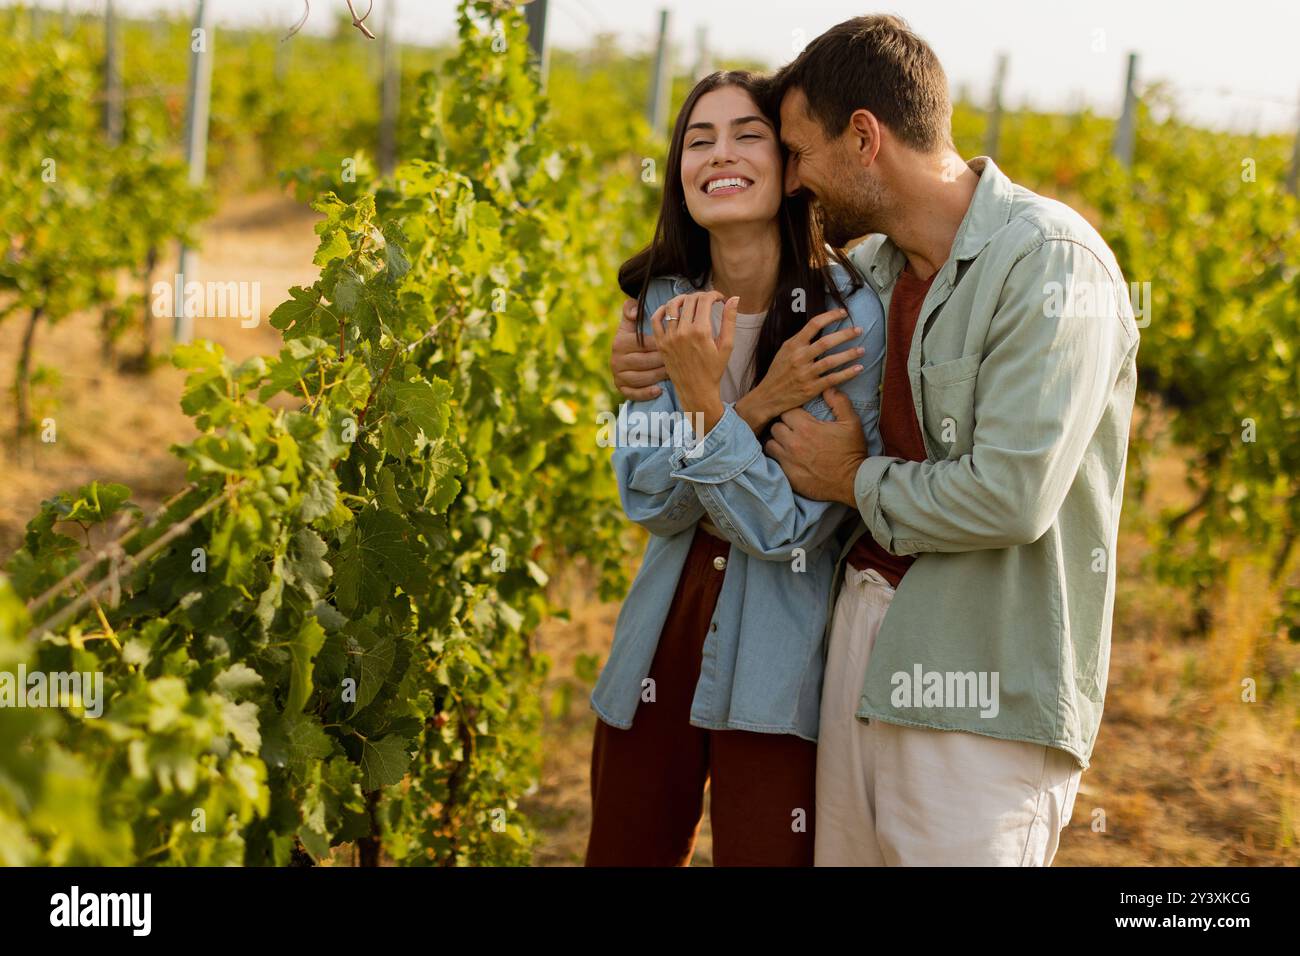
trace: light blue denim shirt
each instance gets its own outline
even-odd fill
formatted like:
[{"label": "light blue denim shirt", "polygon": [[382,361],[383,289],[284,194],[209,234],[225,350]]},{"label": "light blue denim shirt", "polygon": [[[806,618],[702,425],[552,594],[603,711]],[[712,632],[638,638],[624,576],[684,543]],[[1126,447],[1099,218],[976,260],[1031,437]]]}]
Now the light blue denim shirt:
[{"label": "light blue denim shirt", "polygon": [[[813,742],[817,739],[824,660],[824,636],[838,551],[858,523],[856,512],[844,505],[806,499],[794,493],[778,463],[766,456],[757,437],[729,402],[720,421],[695,445],[689,435],[637,434],[634,423],[681,413],[670,381],[653,401],[623,403],[619,418],[630,427],[617,437],[613,460],[624,510],[651,535],[638,573],[621,608],[609,658],[591,695],[591,705],[601,719],[616,727],[630,729],[697,523],[706,516],[731,543],[723,584],[703,648],[703,657],[689,723],[704,728],[793,734]],[[885,346],[884,314],[878,296],[866,284],[853,291],[845,269],[833,264],[832,273],[850,316],[828,327],[823,335],[853,324],[864,334],[831,352],[862,346],[864,371],[839,387],[860,416],[871,454],[882,453],[878,427],[880,385]],[[646,302],[647,316],[676,294],[698,291],[687,278],[667,277],[653,281]],[[803,407],[823,421],[834,416],[819,396]]]}]

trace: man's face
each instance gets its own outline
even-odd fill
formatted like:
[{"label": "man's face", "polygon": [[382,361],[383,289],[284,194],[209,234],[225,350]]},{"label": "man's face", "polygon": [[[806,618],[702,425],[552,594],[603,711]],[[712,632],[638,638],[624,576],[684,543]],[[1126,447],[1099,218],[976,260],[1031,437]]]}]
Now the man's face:
[{"label": "man's face", "polygon": [[852,240],[868,233],[881,231],[881,213],[884,197],[882,187],[869,169],[863,168],[857,147],[858,137],[848,130],[838,137],[828,139],[821,124],[809,114],[806,95],[796,87],[785,94],[780,108],[781,138],[790,154],[786,165],[785,190],[790,196],[805,190],[816,200],[827,242],[836,247],[842,247]]}]

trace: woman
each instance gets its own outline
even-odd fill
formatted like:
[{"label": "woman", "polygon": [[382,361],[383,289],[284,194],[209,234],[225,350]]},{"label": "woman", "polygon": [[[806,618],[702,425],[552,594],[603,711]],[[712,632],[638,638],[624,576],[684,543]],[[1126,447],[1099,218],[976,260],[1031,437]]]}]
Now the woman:
[{"label": "woman", "polygon": [[[812,865],[815,762],[827,605],[849,508],[796,497],[779,467],[763,454],[761,439],[772,419],[801,405],[820,419],[833,417],[820,392],[839,383],[859,413],[871,452],[878,453],[878,391],[884,346],[882,306],[839,252],[829,255],[804,197],[783,198],[784,162],[774,115],[758,76],[728,71],[704,78],[688,96],[673,130],[663,200],[653,242],[620,269],[620,285],[652,319],[638,333],[653,336],[671,377],[655,400],[626,403],[620,414],[634,436],[621,435],[613,459],[625,512],[652,534],[642,564],[620,613],[611,654],[591,697],[598,719],[592,754],[593,813],[587,865],[687,865],[694,847],[706,786],[710,787],[715,865]],[[679,431],[638,427],[671,416]]]}]

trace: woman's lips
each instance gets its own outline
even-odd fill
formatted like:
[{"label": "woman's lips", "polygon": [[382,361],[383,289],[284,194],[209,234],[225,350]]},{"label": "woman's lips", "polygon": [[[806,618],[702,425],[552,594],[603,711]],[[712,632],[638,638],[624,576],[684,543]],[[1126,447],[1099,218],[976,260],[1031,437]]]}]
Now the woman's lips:
[{"label": "woman's lips", "polygon": [[729,176],[727,177],[716,177],[706,182],[701,190],[708,196],[733,195],[745,191],[753,184],[747,177]]}]

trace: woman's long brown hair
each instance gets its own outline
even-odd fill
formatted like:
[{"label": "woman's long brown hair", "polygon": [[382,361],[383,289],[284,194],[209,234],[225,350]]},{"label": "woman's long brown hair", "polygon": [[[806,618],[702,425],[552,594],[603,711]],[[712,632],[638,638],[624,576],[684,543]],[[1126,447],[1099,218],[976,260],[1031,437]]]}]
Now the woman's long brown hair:
[{"label": "woman's long brown hair", "polygon": [[[647,292],[653,278],[671,275],[685,276],[700,290],[711,269],[709,234],[688,212],[680,170],[687,125],[697,101],[706,93],[731,85],[747,92],[775,130],[779,130],[779,108],[767,78],[748,71],[720,71],[701,79],[688,95],[675,121],[669,151],[662,200],[654,236],[650,244],[626,261],[619,270],[618,281],[623,293],[638,300],[638,341],[644,343],[644,328],[650,318],[646,313]],[[830,261],[837,261],[847,270],[853,289],[863,285],[858,272],[841,250],[828,249],[818,219],[805,193],[794,196],[784,196],[777,215],[780,240],[780,257],[776,290],[756,345],[754,383],[763,379],[782,344],[804,326],[810,317],[827,310],[827,289],[841,308],[846,304],[830,274]],[[803,290],[803,311],[795,311],[797,291]]]}]

